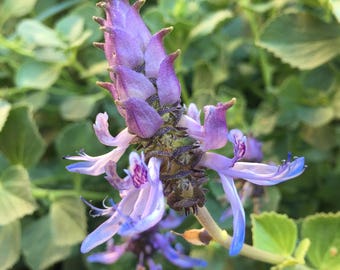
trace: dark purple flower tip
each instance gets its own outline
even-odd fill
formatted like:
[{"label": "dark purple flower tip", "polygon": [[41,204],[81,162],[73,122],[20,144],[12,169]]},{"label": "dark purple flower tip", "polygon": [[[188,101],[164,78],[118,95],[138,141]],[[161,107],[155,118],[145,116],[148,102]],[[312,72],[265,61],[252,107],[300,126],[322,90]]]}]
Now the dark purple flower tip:
[{"label": "dark purple flower tip", "polygon": [[128,127],[130,133],[136,134],[138,136],[142,138],[148,138],[152,137],[155,133],[163,124],[163,120],[156,110],[152,107],[144,100],[136,98],[129,98],[122,104],[125,109],[126,113],[126,123]]},{"label": "dark purple flower tip", "polygon": [[234,147],[234,157],[233,159],[235,163],[237,161],[243,157],[246,151],[246,143],[247,139],[246,138],[241,131],[237,129],[234,129],[230,131],[228,135],[228,139],[233,143]]},{"label": "dark purple flower tip", "polygon": [[157,78],[161,62],[165,59],[166,55],[166,53],[163,44],[163,40],[164,36],[173,30],[173,27],[169,27],[163,29],[152,36],[149,43],[146,48],[145,53],[145,73],[148,78]]},{"label": "dark purple flower tip", "polygon": [[161,62],[156,83],[157,84],[159,100],[161,105],[170,105],[174,104],[180,100],[181,90],[180,84],[175,72],[173,65],[174,62],[180,53],[180,50],[177,51],[169,55]]},{"label": "dark purple flower tip", "polygon": [[136,153],[131,153],[129,157],[130,166],[129,171],[129,175],[132,181],[133,185],[137,188],[138,188],[142,185],[148,181],[148,170],[147,166],[144,161],[144,156],[142,153],[141,157]]}]

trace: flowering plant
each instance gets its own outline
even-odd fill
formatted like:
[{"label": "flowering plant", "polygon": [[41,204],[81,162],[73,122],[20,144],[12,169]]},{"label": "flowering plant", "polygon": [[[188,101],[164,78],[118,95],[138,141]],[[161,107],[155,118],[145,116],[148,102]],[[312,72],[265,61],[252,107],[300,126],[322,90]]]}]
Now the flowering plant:
[{"label": "flowering plant", "polygon": [[[104,174],[109,183],[120,191],[122,199],[117,206],[112,206],[105,210],[101,211],[101,215],[108,215],[109,219],[102,224],[84,240],[81,250],[87,252],[102,243],[108,241],[117,233],[124,236],[143,233],[157,224],[164,214],[164,196],[169,207],[186,215],[193,214],[215,241],[227,246],[231,257],[239,254],[243,248],[245,236],[245,218],[244,209],[234,184],[234,179],[240,178],[259,185],[273,185],[300,175],[305,170],[304,158],[291,158],[290,153],[282,165],[275,165],[241,161],[247,150],[247,139],[240,130],[235,129],[228,131],[226,120],[226,112],[237,101],[233,99],[228,102],[204,106],[204,125],[200,120],[200,112],[196,105],[191,103],[187,109],[180,104],[180,84],[173,67],[173,63],[180,51],[167,55],[162,43],[164,37],[172,28],[164,28],[152,36],[138,13],[144,1],[137,1],[131,6],[127,0],[111,0],[97,4],[105,10],[106,19],[94,17],[104,31],[105,42],[95,45],[104,50],[110,69],[111,82],[98,83],[111,92],[119,112],[123,116],[127,127],[114,138],[108,130],[108,114],[99,113],[93,128],[99,141],[105,145],[117,147],[110,152],[101,156],[93,157],[81,152],[79,156],[66,156],[67,159],[81,161],[67,167],[69,171],[92,175]],[[233,215],[233,237],[221,234],[222,230],[213,222],[205,205],[206,199],[203,184],[207,181],[206,174],[207,169],[215,170],[219,176],[225,193],[230,203]],[[125,178],[121,180],[116,171],[116,164],[131,143],[142,151],[141,157],[133,151],[130,155],[130,167]],[[210,151],[224,147],[228,140],[234,145],[234,158],[229,158]],[[281,263],[286,260],[281,258],[276,263]]]},{"label": "flowering plant", "polygon": [[144,1],[108,0],[95,5],[94,1],[5,0],[0,3],[0,169],[0,240],[0,269],[134,269],[223,268],[242,269],[285,269],[289,270],[316,269],[339,269],[339,214],[338,210],[339,160],[338,120],[339,116],[339,13],[336,1],[299,1],[171,0]]}]

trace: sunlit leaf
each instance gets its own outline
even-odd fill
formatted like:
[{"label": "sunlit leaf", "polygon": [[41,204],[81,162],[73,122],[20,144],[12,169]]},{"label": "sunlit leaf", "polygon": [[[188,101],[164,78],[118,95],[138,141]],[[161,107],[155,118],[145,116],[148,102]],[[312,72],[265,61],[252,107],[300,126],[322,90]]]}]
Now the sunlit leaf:
[{"label": "sunlit leaf", "polygon": [[49,215],[41,218],[33,222],[24,228],[23,233],[22,244],[22,248],[26,263],[30,266],[31,269],[37,269],[35,270],[45,269],[50,266],[59,261],[69,256],[71,251],[71,246],[63,246],[57,245],[56,240],[52,232],[52,222]]},{"label": "sunlit leaf", "polygon": [[1,264],[0,268],[3,269],[10,269],[20,257],[20,252],[21,232],[20,223],[19,221],[15,221],[6,225],[0,226],[0,260]]},{"label": "sunlit leaf", "polygon": [[311,245],[307,254],[307,258],[309,259],[313,266],[320,270],[339,269],[340,261],[340,212],[336,213],[322,214],[322,213],[307,217],[302,224],[302,237],[310,239]]},{"label": "sunlit leaf", "polygon": [[277,121],[278,119],[278,114],[274,111],[272,107],[267,104],[263,104],[256,110],[251,130],[254,135],[257,136],[270,134],[274,129]]},{"label": "sunlit leaf", "polygon": [[55,29],[67,40],[71,42],[77,39],[82,34],[84,27],[84,19],[79,16],[74,15],[71,15],[64,17],[60,20],[57,22],[56,27]]},{"label": "sunlit leaf", "polygon": [[38,0],[18,0],[14,1],[10,0],[4,0],[2,4],[1,2],[0,9],[1,17],[0,21],[4,21],[9,18],[12,17],[20,17],[25,15],[31,12],[35,5],[37,1]]},{"label": "sunlit leaf", "polygon": [[257,44],[273,53],[283,61],[301,69],[310,69],[315,68],[330,60],[340,53],[340,27],[336,24],[326,23],[317,18],[305,13],[298,13],[296,14],[287,14],[274,18],[264,29]]},{"label": "sunlit leaf", "polygon": [[328,1],[331,6],[332,10],[332,11],[334,15],[340,24],[340,1],[338,0],[330,0]]},{"label": "sunlit leaf", "polygon": [[63,118],[67,120],[76,121],[87,118],[91,113],[93,110],[95,105],[99,98],[104,97],[102,96],[104,95],[100,94],[98,95],[76,96],[74,96],[70,97],[63,102],[60,107],[60,112]]},{"label": "sunlit leaf", "polygon": [[41,136],[33,119],[32,113],[28,107],[20,106],[21,107],[16,107],[11,110],[7,120],[0,134],[0,149],[12,164],[21,164],[25,167],[29,167],[37,163],[45,150],[45,144]]},{"label": "sunlit leaf", "polygon": [[208,16],[202,21],[192,29],[189,35],[189,38],[193,39],[199,37],[207,35],[214,31],[215,28],[221,23],[227,19],[229,19],[233,16],[230,10],[228,10],[224,9],[216,12]]},{"label": "sunlit leaf", "polygon": [[36,205],[31,193],[29,177],[27,171],[23,167],[19,166],[12,166],[7,169],[1,174],[0,181],[0,225],[5,225],[10,223],[26,215],[32,214],[36,208]]},{"label": "sunlit leaf", "polygon": [[65,46],[58,36],[57,33],[40,22],[36,20],[32,19],[25,19],[20,22],[17,27],[17,33],[21,38],[28,46],[32,48],[40,46],[43,47],[57,47],[62,48]]},{"label": "sunlit leaf", "polygon": [[83,149],[89,154],[93,155],[98,154],[102,154],[105,152],[105,148],[102,144],[98,142],[93,130],[92,123],[88,122],[79,122],[81,123],[76,123],[68,125],[61,131],[56,139],[56,148],[59,156],[61,157],[67,155],[74,155],[79,150]]},{"label": "sunlit leaf", "polygon": [[316,108],[308,107],[302,107],[302,106],[297,109],[297,115],[301,121],[302,121],[309,125],[313,127],[319,127],[328,123],[332,120],[334,116],[334,112],[332,107],[320,107]]},{"label": "sunlit leaf", "polygon": [[87,228],[85,209],[83,204],[78,197],[62,197],[54,201],[50,209],[50,213],[53,231],[53,235],[56,240],[56,245],[71,245],[76,244],[83,240],[86,236]]},{"label": "sunlit leaf", "polygon": [[284,256],[289,256],[293,253],[295,246],[297,238],[297,227],[293,220],[284,215],[273,212],[268,212],[258,215],[252,214],[251,217],[252,222],[253,244],[255,247],[272,253]]},{"label": "sunlit leaf", "polygon": [[39,89],[43,90],[49,88],[58,79],[61,68],[61,64],[50,63],[46,63],[33,60],[27,60],[21,65],[16,74],[15,78],[15,82],[18,87]]},{"label": "sunlit leaf", "polygon": [[0,99],[0,131],[1,131],[7,119],[11,106],[11,104],[4,100]]}]

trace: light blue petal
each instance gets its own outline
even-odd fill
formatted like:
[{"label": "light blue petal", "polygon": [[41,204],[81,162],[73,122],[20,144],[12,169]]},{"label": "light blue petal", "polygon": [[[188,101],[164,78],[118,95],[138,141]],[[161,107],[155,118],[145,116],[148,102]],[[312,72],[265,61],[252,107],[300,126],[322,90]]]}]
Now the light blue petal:
[{"label": "light blue petal", "polygon": [[103,223],[85,238],[86,239],[82,242],[81,249],[80,249],[82,253],[86,253],[96,247],[112,238],[118,231],[120,227],[120,223],[123,222],[121,216],[117,214],[117,211],[113,216]]},{"label": "light blue petal", "polygon": [[230,256],[235,256],[239,253],[242,248],[244,242],[245,234],[245,215],[242,203],[239,197],[238,193],[234,184],[234,180],[233,179],[222,174],[220,176],[224,191],[231,206],[232,211],[233,215],[233,235],[229,253]]},{"label": "light blue petal", "polygon": [[159,247],[159,250],[164,256],[167,259],[172,263],[177,266],[184,268],[203,267],[207,267],[207,262],[203,260],[195,258],[190,257],[183,254],[176,250],[171,246],[167,237],[163,235],[159,234],[154,234],[155,241]]},{"label": "light blue petal", "polygon": [[298,157],[293,162],[287,161],[280,165],[271,165],[260,163],[236,162],[233,167],[222,171],[222,173],[230,176],[236,178],[241,178],[258,185],[274,185],[279,183],[296,177],[303,173],[305,169],[305,164],[304,157]]},{"label": "light blue petal", "polygon": [[87,257],[87,261],[91,263],[97,262],[96,263],[108,264],[112,264],[114,263],[125,253],[129,243],[128,242],[121,245],[113,246],[111,247],[113,248],[106,250],[108,251],[97,253],[95,253]]}]

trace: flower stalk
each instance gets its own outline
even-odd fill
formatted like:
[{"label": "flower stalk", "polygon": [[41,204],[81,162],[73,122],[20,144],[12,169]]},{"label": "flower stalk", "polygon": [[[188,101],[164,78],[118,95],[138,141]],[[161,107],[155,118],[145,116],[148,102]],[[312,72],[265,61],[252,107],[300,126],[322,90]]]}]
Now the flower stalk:
[{"label": "flower stalk", "polygon": [[[196,216],[196,218],[199,222],[216,242],[225,247],[230,248],[232,238],[226,231],[221,229],[212,217],[206,207],[199,207]],[[243,246],[239,254],[252,259],[264,262],[275,265],[281,264],[289,258],[261,250],[247,244],[243,244]]]}]

